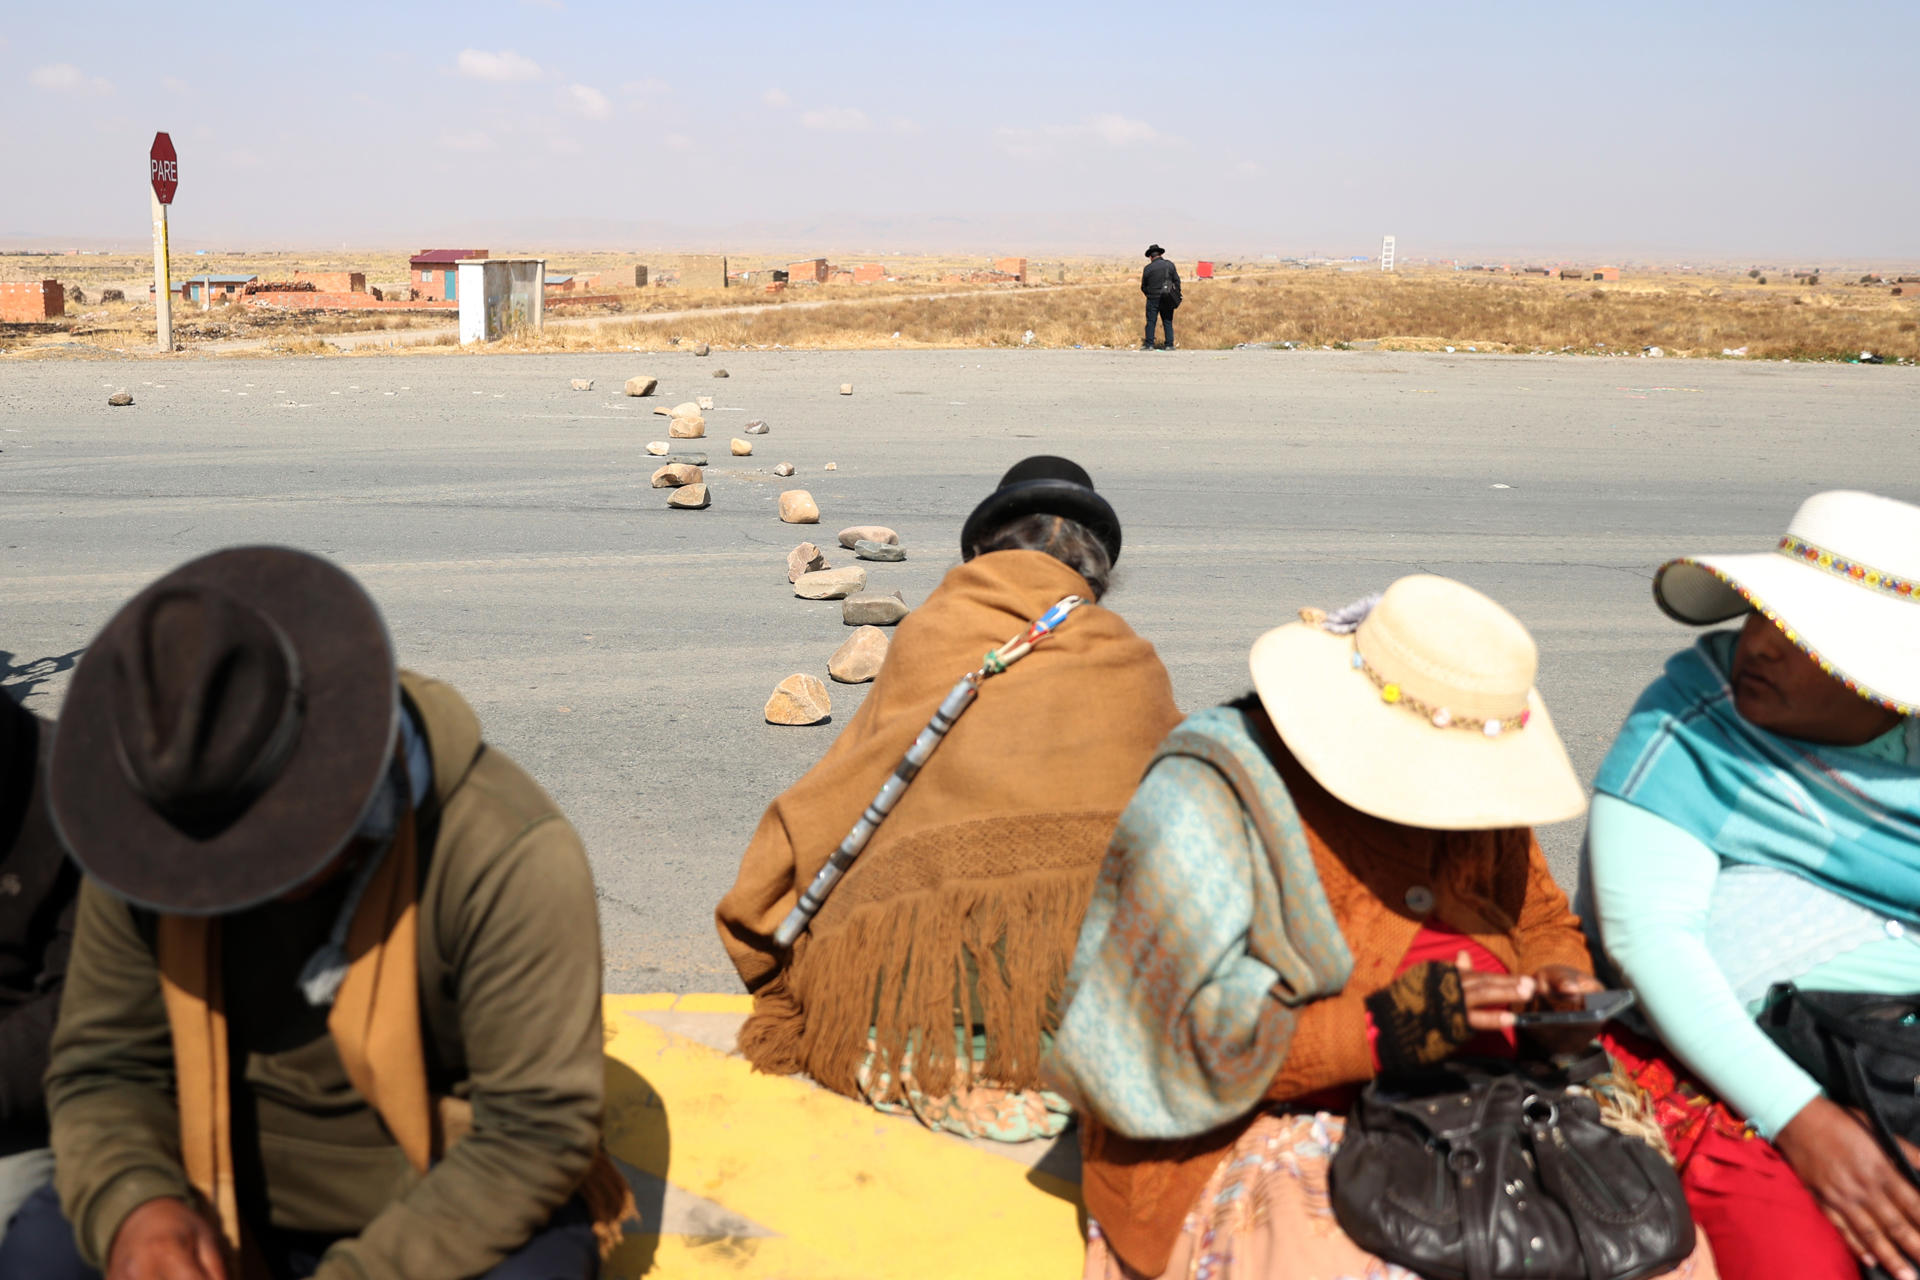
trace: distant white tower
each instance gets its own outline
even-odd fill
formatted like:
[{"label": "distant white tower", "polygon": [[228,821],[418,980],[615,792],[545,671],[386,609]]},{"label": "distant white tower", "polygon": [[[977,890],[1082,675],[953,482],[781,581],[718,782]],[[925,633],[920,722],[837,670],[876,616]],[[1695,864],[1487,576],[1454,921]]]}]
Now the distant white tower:
[{"label": "distant white tower", "polygon": [[1380,260],[1381,271],[1393,271],[1395,267],[1395,257],[1396,243],[1395,236],[1389,234],[1384,237]]}]

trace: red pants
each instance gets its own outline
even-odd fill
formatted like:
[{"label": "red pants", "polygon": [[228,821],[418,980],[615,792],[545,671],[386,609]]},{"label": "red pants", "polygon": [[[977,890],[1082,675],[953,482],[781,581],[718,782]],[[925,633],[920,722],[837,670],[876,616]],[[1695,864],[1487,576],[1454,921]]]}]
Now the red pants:
[{"label": "red pants", "polygon": [[1633,1079],[1652,1095],[1663,1131],[1679,1162],[1682,1184],[1697,1227],[1710,1242],[1720,1276],[1731,1280],[1860,1280],[1861,1269],[1837,1230],[1823,1214],[1813,1196],[1772,1144],[1759,1137],[1656,1043],[1615,1030],[1602,1037],[1608,1050]]}]

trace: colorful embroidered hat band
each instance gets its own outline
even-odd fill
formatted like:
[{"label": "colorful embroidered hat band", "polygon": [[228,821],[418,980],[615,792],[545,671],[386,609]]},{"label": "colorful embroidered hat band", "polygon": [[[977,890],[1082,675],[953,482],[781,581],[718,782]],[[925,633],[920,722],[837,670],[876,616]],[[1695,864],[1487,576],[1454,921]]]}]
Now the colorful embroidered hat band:
[{"label": "colorful embroidered hat band", "polygon": [[1845,558],[1817,545],[1788,534],[1781,538],[1777,551],[1796,560],[1800,560],[1866,588],[1901,598],[1915,599],[1916,583]]},{"label": "colorful embroidered hat band", "polygon": [[1356,646],[1349,658],[1353,669],[1365,675],[1377,688],[1383,702],[1405,708],[1419,714],[1437,728],[1455,728],[1476,729],[1489,738],[1498,738],[1504,731],[1524,729],[1530,718],[1530,710],[1524,709],[1515,716],[1487,719],[1455,715],[1447,708],[1433,706],[1405,692],[1398,683],[1386,680],[1368,664]]}]

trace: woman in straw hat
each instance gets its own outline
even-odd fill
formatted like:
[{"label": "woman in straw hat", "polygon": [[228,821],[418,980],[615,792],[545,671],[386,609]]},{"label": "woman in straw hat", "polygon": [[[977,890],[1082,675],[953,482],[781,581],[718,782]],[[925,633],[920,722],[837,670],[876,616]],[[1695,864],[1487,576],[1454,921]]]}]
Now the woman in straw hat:
[{"label": "woman in straw hat", "polygon": [[[1056,1135],[1068,1124],[1066,1104],[1040,1087],[1042,1039],[1051,1034],[1081,915],[1110,835],[1155,747],[1180,719],[1167,673],[1154,649],[1100,601],[1121,547],[1121,522],[1084,470],[1067,459],[1040,455],[1016,464],[967,519],[961,534],[962,562],[900,626],[871,693],[821,761],[770,804],[716,913],[721,940],[755,1000],[738,1045],[755,1067],[778,1074],[805,1071],[827,1088],[917,1117],[929,1127],[1013,1142]],[[985,683],[789,953],[772,939],[790,909],[862,815],[962,676],[1070,595],[1086,599],[1041,646]]]},{"label": "woman in straw hat", "polygon": [[[1366,1253],[1339,1229],[1328,1203],[1327,1170],[1355,1089],[1382,1071],[1417,1068],[1459,1053],[1515,1055],[1515,1010],[1532,1004],[1567,1008],[1596,988],[1578,922],[1549,872],[1530,827],[1578,817],[1586,798],[1533,684],[1537,651],[1524,626],[1493,601],[1456,581],[1418,575],[1331,617],[1314,614],[1262,636],[1250,655],[1256,696],[1191,716],[1162,746],[1116,831],[1083,927],[1049,1073],[1083,1111],[1083,1187],[1090,1223],[1087,1277],[1407,1278],[1412,1273]],[[1675,1275],[1710,1275],[1710,1263],[1689,1259]]]},{"label": "woman in straw hat", "polygon": [[1792,982],[1806,991],[1913,992],[1920,989],[1920,738],[1920,508],[1862,492],[1828,492],[1809,498],[1773,551],[1674,559],[1656,574],[1654,597],[1665,613],[1692,626],[1738,621],[1675,655],[1637,703],[1598,775],[1589,838],[1594,919],[1606,956],[1634,988],[1657,1043],[1616,1034],[1615,1052],[1655,1094],[1694,1212],[1728,1275],[1852,1280],[1864,1259],[1908,1280],[1920,1255],[1920,1197],[1865,1127],[1755,1025],[1773,983]]}]

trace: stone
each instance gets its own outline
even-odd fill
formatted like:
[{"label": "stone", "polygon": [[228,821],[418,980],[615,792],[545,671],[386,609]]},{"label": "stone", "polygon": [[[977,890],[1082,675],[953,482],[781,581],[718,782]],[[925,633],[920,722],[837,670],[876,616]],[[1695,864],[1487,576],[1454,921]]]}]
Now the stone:
[{"label": "stone", "polygon": [[632,397],[642,397],[652,395],[657,386],[657,378],[641,375],[630,378],[625,384],[625,395]]},{"label": "stone", "polygon": [[893,530],[883,526],[854,526],[839,531],[838,540],[843,548],[853,549],[859,541],[868,541],[893,545],[899,544],[899,535]]},{"label": "stone", "polygon": [[709,355],[711,351],[710,345],[704,342],[695,345],[693,349],[693,355],[696,357],[705,357]]},{"label": "stone", "polygon": [[730,451],[732,456],[743,457],[753,455],[753,446],[751,442],[734,437],[730,442]]},{"label": "stone", "polygon": [[676,509],[704,509],[710,506],[710,496],[708,488],[704,483],[693,483],[678,488],[668,497],[668,507]]},{"label": "stone", "polygon": [[761,435],[768,434],[769,430],[768,424],[763,420],[754,419],[747,422],[743,428],[744,434],[753,435]]},{"label": "stone", "polygon": [[700,468],[708,466],[708,455],[703,452],[676,452],[666,454],[663,459],[663,463],[687,465]]},{"label": "stone", "polygon": [[842,383],[839,389],[839,394],[845,396],[849,396],[853,394],[853,383]]},{"label": "stone", "polygon": [[665,441],[652,441],[647,444],[646,449],[649,454],[657,456],[663,455],[669,452],[671,448],[670,443]]},{"label": "stone", "polygon": [[795,475],[795,468],[792,463],[783,462],[776,465],[773,469],[775,475],[783,478]]},{"label": "stone", "polygon": [[782,521],[788,523],[819,523],[820,513],[817,504],[810,493],[804,490],[790,490],[782,493],[779,498],[779,514]]},{"label": "stone", "polygon": [[811,542],[803,542],[790,551],[787,558],[790,584],[796,582],[802,575],[825,570],[829,567],[819,547]]},{"label": "stone", "polygon": [[677,439],[691,439],[705,437],[705,420],[699,414],[689,416],[676,416],[669,421],[669,437]]},{"label": "stone", "polygon": [[853,548],[858,559],[877,562],[899,562],[905,559],[904,549],[896,543],[883,543],[860,539]]},{"label": "stone", "polygon": [[709,396],[701,396],[696,398],[696,403],[699,409],[702,413],[714,410],[715,403],[713,397]]},{"label": "stone", "polygon": [[111,406],[118,407],[131,406],[134,402],[132,393],[123,391],[115,393],[109,397],[107,403]]},{"label": "stone", "polygon": [[884,662],[890,642],[886,632],[875,626],[862,625],[828,659],[829,676],[836,682],[852,684],[870,682],[876,677]]},{"label": "stone", "polygon": [[592,379],[579,378],[571,379],[571,386],[573,390],[580,391],[591,391],[594,385]]},{"label": "stone", "polygon": [[698,483],[703,480],[703,473],[700,468],[684,464],[667,464],[653,473],[650,484],[655,488],[673,488]]},{"label": "stone", "polygon": [[833,462],[829,462],[824,465],[823,470],[831,472],[833,471],[837,471],[837,463]]},{"label": "stone", "polygon": [[656,415],[672,417],[677,415],[679,411],[676,407],[658,406],[651,412]]},{"label": "stone", "polygon": [[764,715],[767,722],[778,725],[803,726],[821,723],[830,718],[831,698],[826,684],[813,675],[800,673],[781,681],[766,704]]},{"label": "stone", "polygon": [[856,566],[837,569],[825,569],[804,573],[792,582],[794,593],[798,598],[814,600],[832,600],[841,599],[863,592],[867,584],[867,570]]},{"label": "stone", "polygon": [[851,594],[843,599],[843,623],[848,626],[893,626],[911,612],[900,593],[896,591],[891,593],[863,592]]},{"label": "stone", "polygon": [[696,401],[689,401],[678,404],[668,411],[668,416],[674,417],[699,416],[702,411],[701,406]]},{"label": "stone", "polygon": [[713,371],[711,376],[715,378],[729,378],[730,374],[728,370],[724,368],[718,368]]}]

